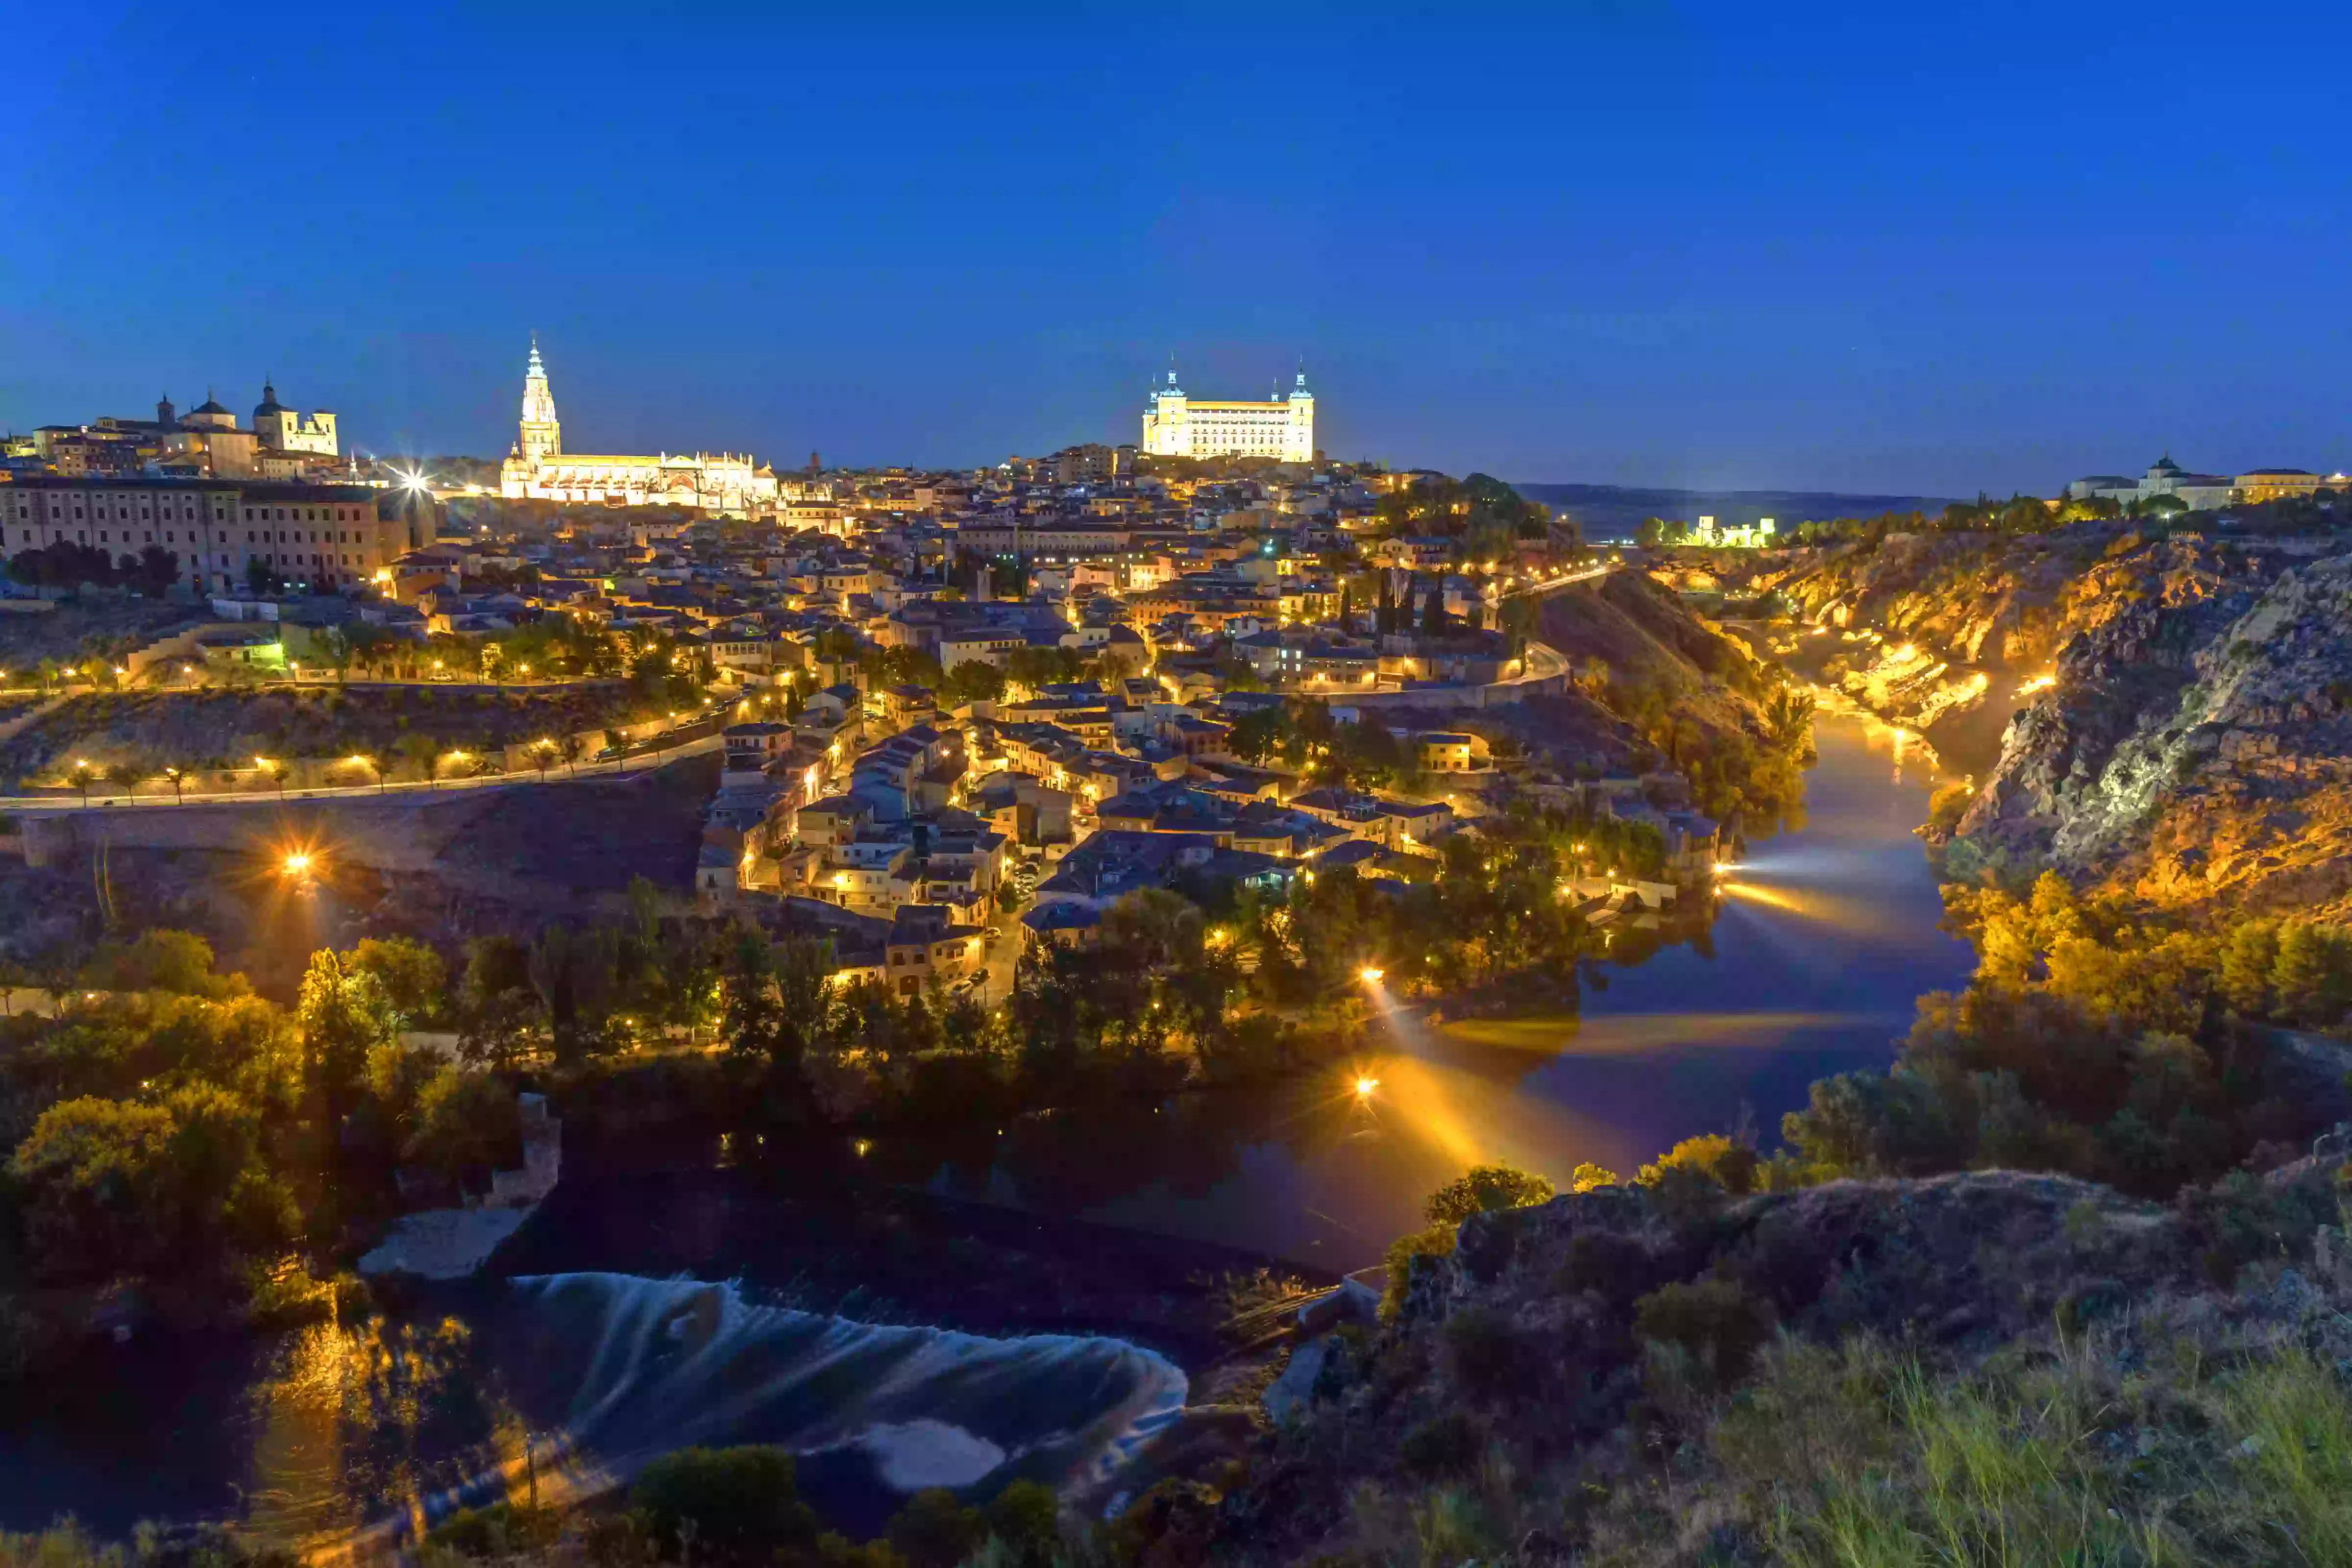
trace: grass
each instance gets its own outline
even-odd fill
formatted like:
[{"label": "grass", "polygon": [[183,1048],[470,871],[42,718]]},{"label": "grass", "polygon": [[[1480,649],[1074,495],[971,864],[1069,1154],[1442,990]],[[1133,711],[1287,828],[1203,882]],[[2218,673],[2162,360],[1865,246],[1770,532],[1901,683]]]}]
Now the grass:
[{"label": "grass", "polygon": [[[2180,1568],[2224,1563],[2306,1568],[2352,1563],[2352,1394],[2336,1355],[2352,1346],[2352,1323],[2336,1318],[2282,1338],[2142,1309],[2134,1321],[2090,1334],[2014,1343],[1969,1371],[1930,1364],[1911,1349],[1865,1335],[1829,1348],[1783,1335],[1766,1348],[1737,1393],[1671,1414],[1666,1439],[1630,1469],[1522,1443],[1507,1418],[1463,1432],[1442,1465],[1403,1466],[1356,1487],[1330,1561],[1412,1568],[1552,1561],[1520,1550],[1531,1537],[1573,1548],[1575,1562],[1619,1568],[1771,1563],[1798,1568]],[[1673,1403],[1653,1387],[1654,1412]]]},{"label": "grass", "polygon": [[1710,1444],[1725,1479],[1757,1509],[1758,1532],[1774,1558],[1801,1568],[2158,1568],[2210,1563],[2323,1564],[2352,1563],[2352,1402],[2335,1363],[2299,1346],[2208,1361],[2184,1349],[2171,1364],[2137,1365],[2084,1340],[1965,1377],[1940,1377],[1874,1342],[1858,1341],[1834,1351],[1783,1342],[1769,1355],[1764,1375],[1722,1415]]}]

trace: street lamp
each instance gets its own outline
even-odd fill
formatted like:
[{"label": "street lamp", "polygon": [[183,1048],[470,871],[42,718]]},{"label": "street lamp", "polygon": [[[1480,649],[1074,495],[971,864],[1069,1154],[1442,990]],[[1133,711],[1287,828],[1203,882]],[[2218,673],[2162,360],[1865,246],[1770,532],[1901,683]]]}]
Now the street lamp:
[{"label": "street lamp", "polygon": [[1384,971],[1378,967],[1366,966],[1359,971],[1359,978],[1368,985],[1377,985],[1383,978]]},{"label": "street lamp", "polygon": [[70,770],[73,781],[80,790],[83,806],[87,808],[89,802],[89,792],[92,779],[91,766],[86,759],[75,758],[71,763]]},{"label": "street lamp", "polygon": [[280,874],[298,879],[307,877],[312,863],[310,855],[305,851],[296,850],[286,853],[280,863]]},{"label": "street lamp", "polygon": [[1353,1081],[1352,1089],[1356,1098],[1360,1102],[1368,1100],[1379,1087],[1379,1081],[1376,1078],[1367,1075],[1360,1075]]},{"label": "street lamp", "polygon": [[268,757],[257,755],[254,760],[257,767],[276,784],[282,803],[285,797],[284,767],[282,763]]},{"label": "street lamp", "polygon": [[184,777],[184,771],[176,767],[165,767],[161,771],[174,790],[175,804],[184,804],[183,793]]}]

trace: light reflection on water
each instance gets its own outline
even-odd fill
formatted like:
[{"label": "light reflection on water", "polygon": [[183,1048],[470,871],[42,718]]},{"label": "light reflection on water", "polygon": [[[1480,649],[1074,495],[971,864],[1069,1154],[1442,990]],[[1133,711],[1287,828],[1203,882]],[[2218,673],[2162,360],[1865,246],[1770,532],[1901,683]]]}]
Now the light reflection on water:
[{"label": "light reflection on water", "polygon": [[[1627,1175],[1680,1138],[1749,1125],[1769,1145],[1784,1111],[1801,1106],[1813,1079],[1887,1060],[1922,992],[1958,985],[1972,962],[1965,945],[1937,930],[1941,900],[1915,829],[1935,780],[1918,744],[1870,720],[1823,715],[1801,828],[1750,846],[1706,941],[1666,948],[1629,967],[1604,966],[1605,989],[1587,989],[1579,1016],[1423,1024],[1404,1014],[1388,1015],[1390,1050],[1367,1064],[1381,1087],[1366,1105],[1352,1108],[1334,1085],[1298,1098],[1316,1135],[1265,1139],[1234,1151],[1233,1171],[1207,1192],[1179,1193],[1139,1169],[1134,1189],[1083,1208],[1090,1217],[1234,1245],[1333,1268],[1373,1263],[1389,1239],[1418,1224],[1421,1199],[1471,1163],[1505,1161],[1560,1179],[1587,1160]],[[1058,1208],[1055,1173],[1031,1169],[1015,1182],[998,1168],[987,1185],[993,1197]]]},{"label": "light reflection on water", "polygon": [[[1752,844],[1705,940],[1664,949],[1631,966],[1605,965],[1573,1015],[1435,1020],[1392,1008],[1362,1056],[1313,1079],[1109,1113],[1042,1115],[956,1142],[881,1139],[857,1152],[871,1177],[1237,1247],[1337,1271],[1376,1261],[1391,1238],[1419,1225],[1422,1198],[1472,1163],[1504,1161],[1562,1178],[1588,1160],[1626,1174],[1680,1138],[1751,1124],[1768,1140],[1818,1076],[1886,1060],[1919,992],[1958,984],[1971,962],[1966,947],[1935,929],[1941,902],[1916,837],[1931,784],[1912,748],[1898,773],[1890,732],[1852,718],[1822,717],[1802,827]],[[316,1329],[266,1348],[226,1346],[216,1361],[168,1365],[152,1347],[135,1346],[119,1382],[0,1435],[0,1525],[37,1525],[47,1513],[77,1507],[116,1533],[139,1516],[200,1517],[224,1512],[234,1476],[268,1477],[237,1508],[280,1540],[321,1540],[366,1521],[414,1521],[422,1500],[486,1472],[517,1472],[527,1426],[507,1388],[530,1349],[481,1355],[466,1323],[446,1320],[385,1329]],[[596,1266],[659,1273],[755,1263],[764,1222],[746,1205],[740,1237],[702,1243],[698,1224],[666,1212],[653,1218],[680,1254],[660,1262],[635,1251]],[[125,1502],[114,1477],[142,1476],[137,1502]]]}]

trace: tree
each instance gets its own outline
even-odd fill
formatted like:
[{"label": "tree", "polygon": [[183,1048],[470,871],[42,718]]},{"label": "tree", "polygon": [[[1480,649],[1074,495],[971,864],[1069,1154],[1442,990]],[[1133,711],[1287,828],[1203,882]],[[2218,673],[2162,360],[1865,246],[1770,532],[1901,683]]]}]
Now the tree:
[{"label": "tree", "polygon": [[225,982],[214,975],[215,953],[205,939],[193,932],[152,927],[127,944],[102,943],[82,970],[81,982],[88,989],[130,993],[157,991],[193,995],[218,995],[241,986],[243,982],[233,975]]},{"label": "tree", "polygon": [[440,747],[431,735],[416,731],[411,731],[399,736],[394,748],[416,768],[421,777],[429,782],[435,777]]},{"label": "tree", "polygon": [[740,1056],[773,1058],[781,1044],[782,1010],[774,988],[772,959],[765,937],[754,928],[740,928],[730,948],[720,978],[720,1031],[730,1048]]},{"label": "tree", "polygon": [[404,1024],[418,1024],[437,1016],[444,1006],[446,967],[439,954],[428,946],[405,937],[366,938],[342,956],[346,970],[372,975]]},{"label": "tree", "polygon": [[107,765],[103,774],[109,782],[114,784],[125,800],[135,795],[136,786],[147,774],[147,770],[128,762],[117,762]]},{"label": "tree", "polygon": [[2324,1026],[2337,1021],[2352,1003],[2352,933],[2305,920],[2291,920],[2280,927],[2271,981],[2279,1014],[2305,1026]]},{"label": "tree", "polygon": [[427,1079],[417,1092],[413,1121],[403,1149],[404,1155],[457,1184],[498,1168],[512,1168],[520,1158],[520,1124],[518,1097],[512,1089],[492,1075],[444,1067]]},{"label": "tree", "polygon": [[333,1135],[357,1103],[366,1079],[370,1052],[395,1040],[401,1019],[375,975],[327,949],[313,953],[300,987],[296,1017],[303,1037],[304,1082],[320,1105],[326,1128]]},{"label": "tree", "polygon": [[514,1063],[531,1046],[540,1010],[537,994],[531,983],[530,952],[513,937],[496,934],[469,942],[457,1005],[461,1052],[468,1061],[501,1066]]},{"label": "tree", "polygon": [[2246,1017],[2263,1017],[2273,1010],[2273,978],[2279,954],[2279,922],[2270,919],[2248,919],[2232,928],[2221,949],[2219,987],[2227,1005]]},{"label": "tree", "polygon": [[262,1160],[259,1117],[253,1108],[221,1088],[194,1084],[155,1104],[88,1097],[62,1101],[45,1110],[9,1163],[9,1173],[24,1186],[26,1235],[43,1277],[63,1280],[102,1278],[120,1272],[158,1274],[182,1271],[229,1254],[275,1249],[289,1239],[299,1220],[291,1198]]}]

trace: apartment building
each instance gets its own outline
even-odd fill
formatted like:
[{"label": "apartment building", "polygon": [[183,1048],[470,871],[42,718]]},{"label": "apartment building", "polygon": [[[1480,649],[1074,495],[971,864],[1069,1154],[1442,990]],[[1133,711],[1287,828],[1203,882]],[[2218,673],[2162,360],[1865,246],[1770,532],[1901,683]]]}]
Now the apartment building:
[{"label": "apartment building", "polygon": [[101,550],[118,559],[153,547],[178,557],[177,579],[195,592],[223,592],[245,586],[256,563],[293,586],[323,592],[374,581],[397,557],[427,542],[415,537],[409,520],[380,516],[377,490],[373,487],[34,475],[0,488],[0,555],[66,543]]}]

